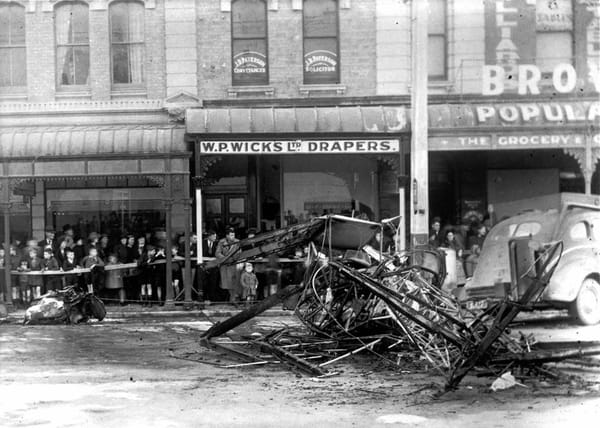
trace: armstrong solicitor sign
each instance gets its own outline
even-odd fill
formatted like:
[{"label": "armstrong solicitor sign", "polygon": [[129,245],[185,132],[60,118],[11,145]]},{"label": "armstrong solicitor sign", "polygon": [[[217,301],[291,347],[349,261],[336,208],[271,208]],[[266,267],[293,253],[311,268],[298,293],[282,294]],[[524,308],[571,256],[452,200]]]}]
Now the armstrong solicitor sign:
[{"label": "armstrong solicitor sign", "polygon": [[306,154],[316,153],[347,154],[370,153],[399,153],[400,147],[400,142],[396,139],[384,140],[296,140],[281,141],[273,140],[251,141],[199,141],[200,153],[205,154]]},{"label": "armstrong solicitor sign", "polygon": [[305,79],[307,82],[320,83],[332,83],[337,82],[338,76],[338,58],[336,53],[328,50],[314,50],[304,54],[304,71]]}]

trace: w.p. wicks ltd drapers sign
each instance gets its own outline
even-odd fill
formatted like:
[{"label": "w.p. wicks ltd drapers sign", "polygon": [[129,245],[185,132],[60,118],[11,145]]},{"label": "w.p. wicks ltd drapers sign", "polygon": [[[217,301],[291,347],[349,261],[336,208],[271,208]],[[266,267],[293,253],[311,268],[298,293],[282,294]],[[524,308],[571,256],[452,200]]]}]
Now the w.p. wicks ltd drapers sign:
[{"label": "w.p. wicks ltd drapers sign", "polygon": [[535,95],[546,89],[559,93],[589,92],[594,93],[600,92],[600,0],[485,0],[485,64],[482,71],[482,95],[499,95],[505,93],[530,94]]},{"label": "w.p. wicks ltd drapers sign", "polygon": [[313,153],[332,154],[399,153],[400,147],[400,141],[396,139],[387,139],[385,140],[298,140],[278,141],[272,140],[250,141],[200,141],[199,145],[201,154],[309,154]]}]

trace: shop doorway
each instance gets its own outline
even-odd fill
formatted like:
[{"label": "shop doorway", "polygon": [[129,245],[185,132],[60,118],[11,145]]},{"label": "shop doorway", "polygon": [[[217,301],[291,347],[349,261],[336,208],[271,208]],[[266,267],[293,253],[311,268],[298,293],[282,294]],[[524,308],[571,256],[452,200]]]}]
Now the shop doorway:
[{"label": "shop doorway", "polygon": [[204,197],[204,211],[206,214],[206,230],[214,230],[220,236],[224,236],[226,227],[232,227],[235,229],[237,238],[241,238],[246,236],[248,224],[248,200],[246,194],[238,193],[232,194],[209,194]]}]

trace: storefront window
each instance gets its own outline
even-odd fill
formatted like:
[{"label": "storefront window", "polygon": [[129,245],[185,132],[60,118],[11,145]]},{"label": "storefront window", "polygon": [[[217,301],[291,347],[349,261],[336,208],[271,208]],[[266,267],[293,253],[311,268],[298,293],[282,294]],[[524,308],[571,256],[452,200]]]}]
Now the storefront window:
[{"label": "storefront window", "polygon": [[262,0],[237,0],[232,3],[232,82],[234,86],[253,85],[268,85],[268,60],[266,3]]},{"label": "storefront window", "polygon": [[338,35],[338,17],[337,0],[305,0],[303,8],[304,65],[304,84],[335,84],[340,82],[339,74]]},{"label": "storefront window", "polygon": [[285,224],[292,224],[305,221],[312,217],[327,214],[340,214],[374,220],[378,211],[378,194],[377,161],[356,156],[348,155],[323,155],[310,157],[310,163],[306,157],[300,156],[288,156],[282,158],[283,172],[283,209]]},{"label": "storefront window", "polygon": [[141,235],[152,232],[165,227],[165,213],[163,208],[156,198],[156,189],[152,188],[92,189],[51,189],[46,191],[46,224],[53,226],[55,230],[60,230],[67,224],[71,226],[77,236],[86,237],[92,232],[103,233],[113,238],[117,237],[122,233],[131,233],[135,235]]}]

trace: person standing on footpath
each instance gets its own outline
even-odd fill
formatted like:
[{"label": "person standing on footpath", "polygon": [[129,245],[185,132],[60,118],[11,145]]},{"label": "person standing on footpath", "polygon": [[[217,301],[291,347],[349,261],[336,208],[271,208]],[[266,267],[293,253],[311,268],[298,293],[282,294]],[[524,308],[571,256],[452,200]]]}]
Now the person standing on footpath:
[{"label": "person standing on footpath", "polygon": [[437,248],[441,246],[444,238],[441,232],[441,219],[438,217],[434,217],[432,221],[431,228],[429,235],[429,243],[432,247]]},{"label": "person standing on footpath", "polygon": [[[240,288],[238,270],[237,266],[234,264],[232,265],[222,265],[220,268],[221,284],[221,288],[229,292],[229,301],[233,303],[239,299],[241,292]],[[239,241],[235,236],[235,232],[233,228],[227,228],[225,237],[218,242],[215,253],[216,259],[223,259],[234,253],[238,248],[237,244]]]},{"label": "person standing on footpath", "polygon": [[[201,268],[201,284],[205,300],[212,301],[219,301],[222,297],[220,292],[219,294],[219,270],[216,268],[206,269],[202,263]],[[216,257],[217,243],[217,235],[214,230],[207,231],[207,237],[202,241],[203,257],[213,258]]]},{"label": "person standing on footpath", "polygon": [[38,249],[39,247],[39,252],[38,256],[43,259],[43,253],[46,248],[50,248],[54,252],[56,249],[55,233],[54,229],[50,226],[46,226],[45,231],[45,238],[37,243]]}]

